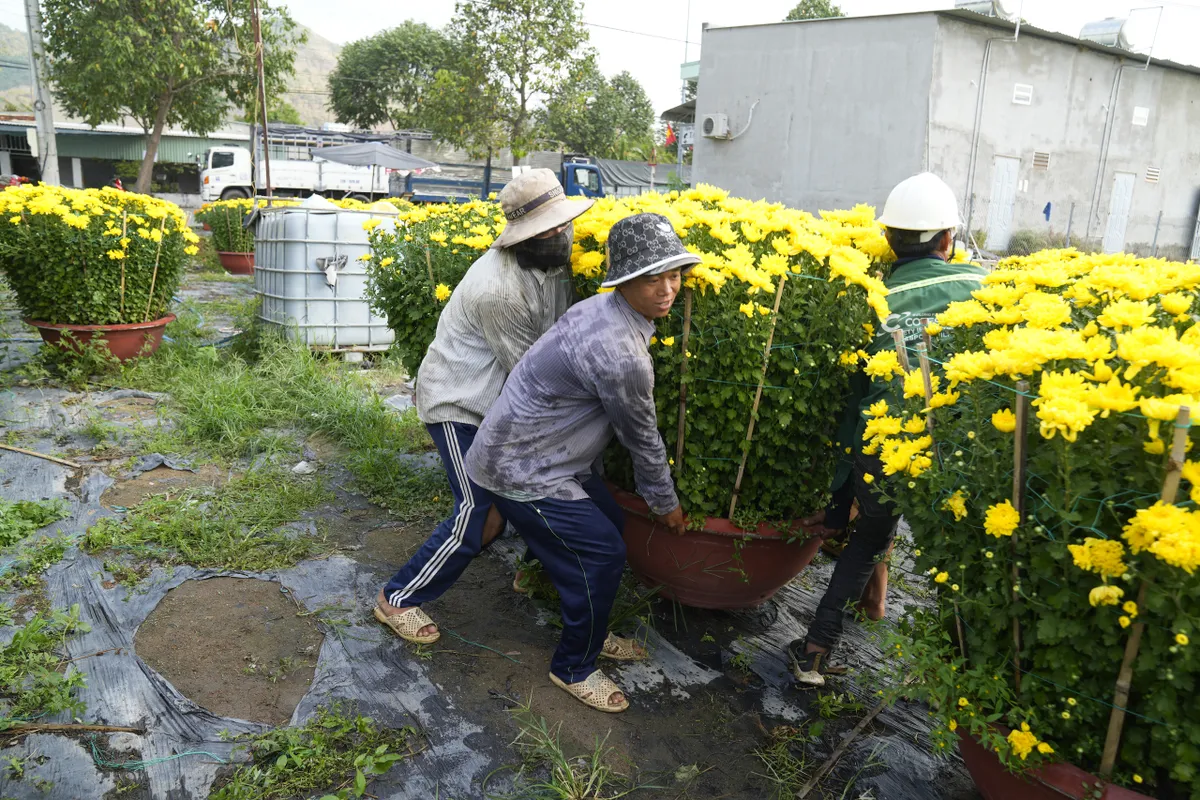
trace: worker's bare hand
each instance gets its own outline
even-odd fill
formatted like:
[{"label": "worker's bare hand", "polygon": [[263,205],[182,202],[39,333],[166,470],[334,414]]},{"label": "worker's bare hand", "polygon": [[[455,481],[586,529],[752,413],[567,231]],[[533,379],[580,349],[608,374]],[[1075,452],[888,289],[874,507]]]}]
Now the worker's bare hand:
[{"label": "worker's bare hand", "polygon": [[676,506],[676,508],[666,514],[659,517],[659,519],[674,535],[683,535],[686,531],[686,525],[681,506]]}]

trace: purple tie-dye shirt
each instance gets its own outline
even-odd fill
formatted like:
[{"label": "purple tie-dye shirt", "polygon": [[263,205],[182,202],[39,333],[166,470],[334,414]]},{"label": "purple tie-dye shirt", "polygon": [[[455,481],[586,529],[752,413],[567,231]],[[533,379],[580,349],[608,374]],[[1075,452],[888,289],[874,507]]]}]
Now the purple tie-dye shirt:
[{"label": "purple tie-dye shirt", "polygon": [[501,495],[523,500],[541,499],[582,500],[588,496],[581,486],[614,434],[632,455],[637,488],[654,513],[665,514],[679,505],[656,419],[653,366],[647,348],[656,328],[616,291],[587,299],[573,306],[531,347],[510,374],[501,394],[488,412],[465,459],[466,472],[477,485]]}]

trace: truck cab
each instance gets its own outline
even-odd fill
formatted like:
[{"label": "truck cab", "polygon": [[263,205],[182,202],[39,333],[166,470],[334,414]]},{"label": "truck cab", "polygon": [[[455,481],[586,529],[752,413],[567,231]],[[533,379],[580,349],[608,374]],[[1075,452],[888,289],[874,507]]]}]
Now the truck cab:
[{"label": "truck cab", "polygon": [[205,202],[249,196],[243,188],[252,185],[252,166],[250,153],[246,148],[237,146],[220,146],[209,149],[200,155],[199,162],[201,185],[201,199]]},{"label": "truck cab", "polygon": [[581,196],[593,198],[603,197],[605,195],[602,175],[599,167],[591,157],[579,155],[565,155],[561,164],[559,179],[564,189],[564,193],[569,196]]}]

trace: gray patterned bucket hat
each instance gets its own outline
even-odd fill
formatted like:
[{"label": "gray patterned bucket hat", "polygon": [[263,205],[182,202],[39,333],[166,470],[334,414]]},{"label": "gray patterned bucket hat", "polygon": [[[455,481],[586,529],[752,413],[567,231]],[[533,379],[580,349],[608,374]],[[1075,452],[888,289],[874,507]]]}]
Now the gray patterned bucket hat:
[{"label": "gray patterned bucket hat", "polygon": [[639,276],[660,274],[677,268],[687,269],[701,262],[701,258],[687,251],[667,218],[661,215],[652,213],[641,213],[620,220],[611,228],[607,241],[606,256],[608,267],[603,287],[614,287]]}]

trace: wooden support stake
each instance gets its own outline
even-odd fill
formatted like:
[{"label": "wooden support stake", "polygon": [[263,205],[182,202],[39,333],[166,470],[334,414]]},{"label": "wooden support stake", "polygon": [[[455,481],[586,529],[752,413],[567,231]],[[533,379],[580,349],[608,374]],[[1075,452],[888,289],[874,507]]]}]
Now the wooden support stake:
[{"label": "wooden support stake", "polygon": [[742,456],[731,500],[728,516],[732,520],[736,506],[750,449],[757,414],[768,369],[771,348],[783,291],[787,278],[786,273],[780,276],[773,307],[770,327],[763,353],[763,364],[753,403]]},{"label": "wooden support stake", "polygon": [[804,800],[820,782],[833,768],[851,744],[887,705],[885,702],[880,702],[868,712],[842,741],[813,777],[795,794],[796,800]]},{"label": "wooden support stake", "polygon": [[436,292],[436,283],[435,281],[431,263],[431,258],[430,249],[426,246],[425,252],[427,267],[431,290]]},{"label": "wooden support stake", "polygon": [[[120,312],[123,318],[125,308],[125,292],[126,274],[125,259],[121,259],[120,301]],[[126,236],[127,226],[127,211],[122,211],[122,224],[121,237],[123,240]]]},{"label": "wooden support stake", "polygon": [[81,469],[81,466],[77,463],[34,451],[10,445],[0,444],[0,449],[19,453],[40,458],[55,463],[75,469]]},{"label": "wooden support stake", "polygon": [[81,732],[85,731],[106,732],[125,732],[139,734],[147,732],[142,728],[119,726],[87,724],[55,723],[26,723],[16,725],[3,731],[3,735],[21,735],[46,732]]},{"label": "wooden support stake", "polygon": [[144,321],[149,322],[150,307],[152,306],[153,296],[163,243],[165,236],[165,231],[166,217],[164,214],[160,226],[160,236],[154,265],[145,315],[146,319]]},{"label": "wooden support stake", "polygon": [[907,373],[911,368],[903,333],[903,332],[898,329],[892,332],[895,347],[900,365]]},{"label": "wooden support stake", "polygon": [[[1115,688],[1114,697],[1099,772],[1099,777],[1106,778],[1112,775],[1118,753],[1133,677],[1133,664],[1137,656],[1145,626],[1143,621],[1133,623],[1130,636],[1127,641]],[[1190,408],[1181,406],[1177,415],[1171,452],[1160,500],[1165,505],[1173,505],[1176,499],[1182,467],[1186,456],[1186,447],[1190,425]],[[1143,609],[1148,585],[1143,580],[1139,588],[1136,600],[1139,610]]]},{"label": "wooden support stake", "polygon": [[929,340],[926,334],[917,347],[917,353],[923,381],[923,388],[927,411],[926,416],[926,428],[931,435],[934,427],[934,419],[933,410],[929,408],[933,394],[931,369],[928,354]]},{"label": "wooden support stake", "polygon": [[[1019,381],[1016,385],[1016,426],[1014,432],[1014,458],[1012,503],[1018,514],[1018,527],[1025,522],[1025,497],[1028,413],[1029,406],[1028,395],[1031,385],[1026,381]],[[1014,609],[1012,623],[1014,678],[1014,686],[1017,693],[1021,691],[1022,676],[1020,655],[1021,649],[1021,638],[1020,623],[1015,608],[1018,601],[1019,569],[1017,565],[1017,530],[1010,536],[1010,558],[1012,587],[1010,597]]]},{"label": "wooden support stake", "polygon": [[680,370],[680,399],[675,464],[675,480],[679,480],[683,473],[686,417],[686,406],[688,387],[686,379],[688,368],[688,353],[693,297],[693,290],[687,286],[684,290],[684,306],[683,327],[681,341],[681,351],[683,355]]}]

